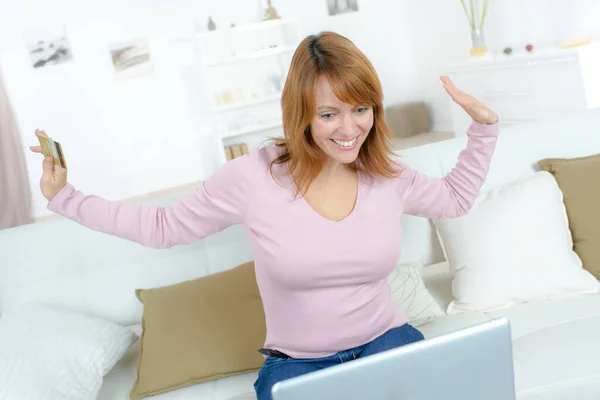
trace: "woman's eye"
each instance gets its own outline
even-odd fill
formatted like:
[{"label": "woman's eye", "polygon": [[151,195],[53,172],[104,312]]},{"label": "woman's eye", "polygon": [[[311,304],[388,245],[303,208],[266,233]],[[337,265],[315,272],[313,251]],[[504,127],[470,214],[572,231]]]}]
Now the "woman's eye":
[{"label": "woman's eye", "polygon": [[361,114],[366,112],[370,108],[366,107],[359,107],[356,111]]},{"label": "woman's eye", "polygon": [[325,119],[326,120],[332,119],[334,116],[334,114],[332,113],[323,113],[322,115],[321,113],[321,118]]}]

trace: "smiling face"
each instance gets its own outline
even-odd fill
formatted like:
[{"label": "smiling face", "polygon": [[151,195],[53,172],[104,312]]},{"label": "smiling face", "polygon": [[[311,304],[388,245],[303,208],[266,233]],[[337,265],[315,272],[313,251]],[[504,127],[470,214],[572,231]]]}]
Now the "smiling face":
[{"label": "smiling face", "polygon": [[372,128],[374,122],[373,109],[370,105],[352,104],[345,103],[337,98],[326,78],[322,75],[317,78],[315,86],[315,99],[316,111],[310,125],[313,140],[326,155],[331,160],[344,164],[352,163],[357,159],[360,149]]},{"label": "smiling face", "polygon": [[[371,62],[349,39],[336,33],[327,31],[305,37],[294,53],[281,97],[282,118],[284,137],[274,140],[284,152],[270,165],[285,164],[299,194],[304,194],[317,177],[323,172],[333,176],[339,171],[349,169],[387,178],[398,177],[398,167],[390,141],[394,137],[385,121],[383,109],[383,92],[379,78]],[[350,168],[337,169],[338,166]]]}]

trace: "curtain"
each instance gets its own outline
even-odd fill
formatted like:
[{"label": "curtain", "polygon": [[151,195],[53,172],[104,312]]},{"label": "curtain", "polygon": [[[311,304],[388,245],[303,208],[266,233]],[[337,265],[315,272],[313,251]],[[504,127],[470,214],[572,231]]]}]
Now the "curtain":
[{"label": "curtain", "polygon": [[24,153],[20,135],[4,83],[1,72],[0,73],[0,229],[26,224],[32,222],[31,201],[31,195]]}]

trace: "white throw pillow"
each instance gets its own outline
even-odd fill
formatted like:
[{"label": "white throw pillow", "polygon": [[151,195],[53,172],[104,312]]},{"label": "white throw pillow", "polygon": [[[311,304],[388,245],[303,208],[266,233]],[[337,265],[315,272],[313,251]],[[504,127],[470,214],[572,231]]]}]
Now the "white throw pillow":
[{"label": "white throw pillow", "polygon": [[443,311],[440,307],[424,284],[421,274],[422,268],[422,264],[418,263],[410,263],[408,264],[399,264],[388,277],[388,281],[390,285],[395,302],[406,314],[411,325],[416,327],[432,321],[435,317],[444,315]]},{"label": "white throw pillow", "polygon": [[510,183],[481,194],[466,216],[453,219],[434,220],[444,252],[454,276],[452,289],[455,300],[450,303],[447,312],[451,314],[488,311],[509,306],[514,304],[575,294],[594,293],[600,291],[600,283],[582,267],[581,261],[574,251],[562,194],[554,178],[550,173],[543,171],[532,174]]},{"label": "white throw pillow", "polygon": [[103,381],[103,377],[125,353],[137,339],[136,335],[128,329],[104,320],[40,305],[29,304],[11,310],[0,318],[0,399],[39,400],[91,400],[96,399]]}]

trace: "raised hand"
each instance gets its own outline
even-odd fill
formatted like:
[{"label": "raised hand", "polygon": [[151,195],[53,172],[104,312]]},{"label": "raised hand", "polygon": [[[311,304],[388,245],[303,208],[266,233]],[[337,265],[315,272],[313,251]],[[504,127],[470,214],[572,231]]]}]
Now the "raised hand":
[{"label": "raised hand", "polygon": [[[67,183],[67,169],[54,165],[53,158],[49,156],[44,158],[42,164],[43,172],[40,181],[40,187],[43,195],[49,202],[53,199]],[[30,146],[30,150],[33,152],[42,154],[42,150],[40,146]],[[36,130],[36,133],[46,136],[48,135],[42,130]]]},{"label": "raised hand", "polygon": [[486,106],[474,97],[462,91],[456,87],[450,78],[445,75],[440,78],[443,83],[446,91],[450,96],[454,102],[458,104],[472,119],[479,123],[490,125],[495,124],[498,120],[498,116]]}]

